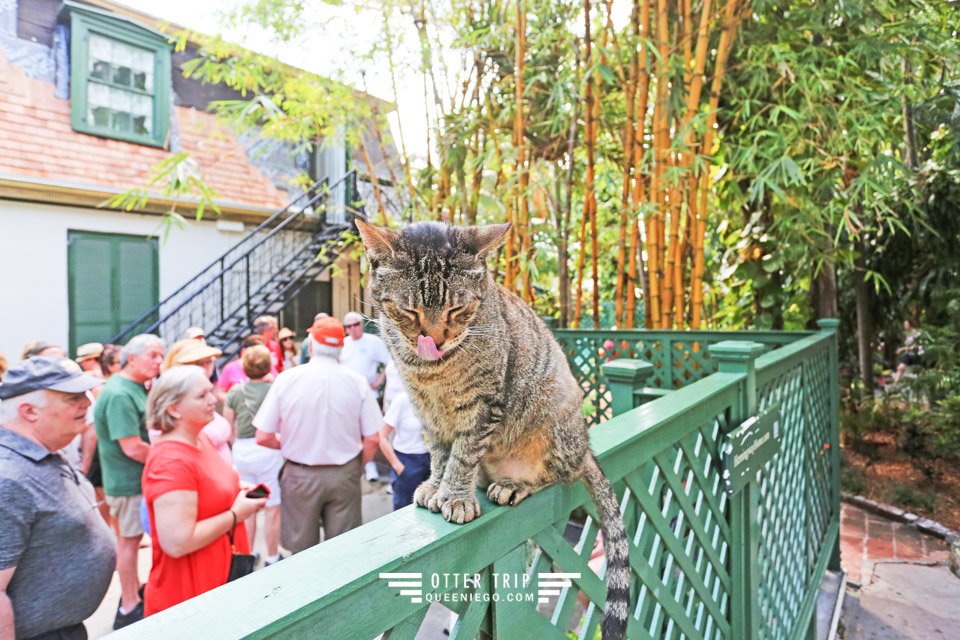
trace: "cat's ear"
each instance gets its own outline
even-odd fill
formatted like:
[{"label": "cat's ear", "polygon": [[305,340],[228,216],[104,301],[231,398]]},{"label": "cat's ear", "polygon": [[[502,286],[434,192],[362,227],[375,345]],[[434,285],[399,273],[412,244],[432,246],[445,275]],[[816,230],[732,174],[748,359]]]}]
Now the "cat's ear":
[{"label": "cat's ear", "polygon": [[504,241],[511,227],[511,223],[467,227],[461,230],[461,235],[465,248],[479,258],[484,258],[499,247]]},{"label": "cat's ear", "polygon": [[388,228],[378,227],[362,221],[356,220],[357,227],[366,250],[369,256],[373,259],[379,259],[391,257],[395,256],[395,244],[399,236],[398,232]]}]

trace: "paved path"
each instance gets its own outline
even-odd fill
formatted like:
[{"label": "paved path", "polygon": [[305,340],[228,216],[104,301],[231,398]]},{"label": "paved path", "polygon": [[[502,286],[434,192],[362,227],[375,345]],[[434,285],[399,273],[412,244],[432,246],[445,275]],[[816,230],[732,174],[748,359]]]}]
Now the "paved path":
[{"label": "paved path", "polygon": [[901,523],[891,521],[843,503],[841,525],[841,562],[848,578],[848,585],[841,622],[840,637],[846,640],[960,640],[960,581],[946,568],[949,552],[944,542]]}]

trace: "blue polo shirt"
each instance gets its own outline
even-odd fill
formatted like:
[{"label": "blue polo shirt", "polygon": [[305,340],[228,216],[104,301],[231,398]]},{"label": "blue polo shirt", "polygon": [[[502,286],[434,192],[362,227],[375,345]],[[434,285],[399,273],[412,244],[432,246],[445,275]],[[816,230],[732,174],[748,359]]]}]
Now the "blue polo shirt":
[{"label": "blue polo shirt", "polygon": [[115,566],[115,538],[98,511],[93,487],[82,474],[76,472],[62,456],[0,425],[0,570],[16,567],[6,592],[13,605],[16,638],[24,638],[81,623],[97,609],[109,586]]}]

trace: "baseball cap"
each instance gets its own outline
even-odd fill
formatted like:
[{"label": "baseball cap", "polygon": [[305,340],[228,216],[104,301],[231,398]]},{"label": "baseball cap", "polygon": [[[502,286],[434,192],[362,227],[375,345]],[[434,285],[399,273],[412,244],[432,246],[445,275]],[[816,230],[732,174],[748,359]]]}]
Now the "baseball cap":
[{"label": "baseball cap", "polygon": [[34,356],[19,363],[7,371],[0,386],[0,400],[5,400],[39,390],[46,389],[68,393],[82,393],[105,383],[103,379],[84,373],[77,363],[67,358],[57,358]]},{"label": "baseball cap", "polygon": [[195,327],[189,327],[185,332],[185,339],[195,339],[205,337],[205,332],[202,328],[194,326]]},{"label": "baseball cap", "polygon": [[343,325],[338,319],[331,317],[327,317],[316,320],[310,329],[310,333],[313,339],[319,344],[334,347],[342,347],[344,343],[345,333]]},{"label": "baseball cap", "polygon": [[104,348],[103,344],[96,342],[81,345],[77,348],[76,353],[75,361],[79,363],[87,359],[98,358],[102,355]]},{"label": "baseball cap", "polygon": [[363,324],[363,316],[359,313],[352,311],[347,313],[344,317],[343,324],[351,324],[358,323]]},{"label": "baseball cap", "polygon": [[278,336],[278,340],[282,340],[288,337],[295,337],[295,333],[290,329],[285,327],[279,331]]}]

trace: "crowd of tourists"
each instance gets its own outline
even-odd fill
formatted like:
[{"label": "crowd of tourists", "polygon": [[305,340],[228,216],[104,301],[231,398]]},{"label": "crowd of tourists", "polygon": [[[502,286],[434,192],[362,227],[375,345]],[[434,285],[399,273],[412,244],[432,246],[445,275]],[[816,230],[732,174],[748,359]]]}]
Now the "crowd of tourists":
[{"label": "crowd of tourists", "polygon": [[[391,469],[393,508],[410,505],[415,487],[429,476],[429,456],[420,423],[382,340],[364,331],[364,317],[351,311],[342,320],[318,313],[303,342],[269,315],[257,319],[242,343],[239,357],[217,370],[223,351],[207,342],[203,328],[192,327],[173,345],[152,334],[137,335],[121,346],[92,343],[79,346],[71,359],[60,345],[31,341],[16,364],[0,356],[0,640],[87,638],[83,622],[99,607],[116,570],[121,591],[113,627],[118,629],[245,575],[261,564],[265,567],[344,532],[361,525],[361,479],[380,480],[375,455],[379,449]],[[139,582],[138,557],[147,534],[152,560],[146,585]],[[251,553],[259,516],[266,552],[262,559]]]}]

